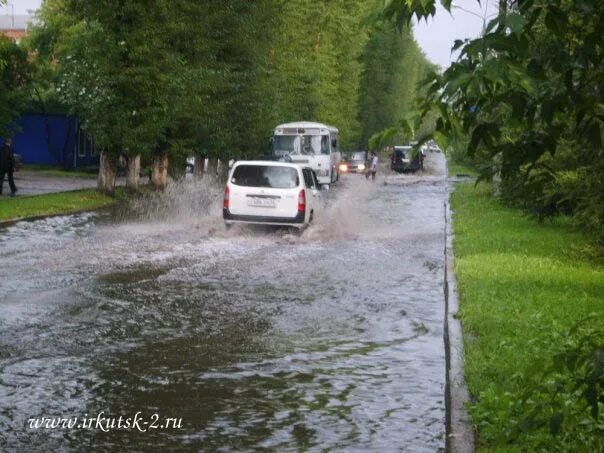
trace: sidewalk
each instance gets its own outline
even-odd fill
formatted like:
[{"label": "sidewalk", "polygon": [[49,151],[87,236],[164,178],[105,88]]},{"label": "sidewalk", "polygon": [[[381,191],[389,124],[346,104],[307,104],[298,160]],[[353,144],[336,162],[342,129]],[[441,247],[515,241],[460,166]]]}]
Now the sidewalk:
[{"label": "sidewalk", "polygon": [[[17,190],[16,196],[28,196],[62,192],[86,189],[93,189],[97,187],[97,174],[91,174],[90,177],[78,176],[63,176],[51,175],[36,171],[26,170],[22,170],[14,173],[14,179]],[[116,178],[115,187],[126,186],[126,177],[121,176]],[[3,196],[10,195],[10,189],[5,176],[3,191]],[[143,185],[148,182],[148,177],[141,177],[140,184]]]},{"label": "sidewalk", "polygon": [[[31,195],[36,195],[84,189],[95,188],[97,183],[96,175],[91,175],[91,178],[81,177],[59,176],[47,175],[34,171],[24,170],[14,173],[14,178],[18,196]],[[3,189],[3,195],[11,194],[5,177]]]}]

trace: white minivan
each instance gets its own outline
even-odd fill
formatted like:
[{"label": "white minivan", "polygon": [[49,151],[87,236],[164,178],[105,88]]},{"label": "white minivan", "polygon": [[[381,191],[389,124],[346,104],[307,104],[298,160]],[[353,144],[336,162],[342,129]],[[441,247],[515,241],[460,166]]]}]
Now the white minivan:
[{"label": "white minivan", "polygon": [[223,217],[227,226],[236,223],[278,225],[295,227],[301,229],[311,222],[319,205],[320,189],[315,172],[310,168],[291,163],[271,161],[237,161],[232,168],[224,192]]}]

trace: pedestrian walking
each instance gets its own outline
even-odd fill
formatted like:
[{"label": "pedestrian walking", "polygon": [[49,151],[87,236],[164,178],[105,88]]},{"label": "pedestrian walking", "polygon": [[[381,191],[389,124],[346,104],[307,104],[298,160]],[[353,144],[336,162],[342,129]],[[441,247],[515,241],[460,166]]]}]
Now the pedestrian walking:
[{"label": "pedestrian walking", "polygon": [[8,177],[8,182],[11,192],[11,196],[15,196],[17,189],[14,182],[13,173],[15,169],[15,163],[14,150],[12,144],[12,140],[9,136],[0,149],[0,196],[2,193],[5,173]]},{"label": "pedestrian walking", "polygon": [[377,153],[373,152],[372,153],[371,162],[370,164],[369,171],[366,176],[369,177],[369,173],[371,175],[372,180],[375,180],[378,167],[378,158]]}]

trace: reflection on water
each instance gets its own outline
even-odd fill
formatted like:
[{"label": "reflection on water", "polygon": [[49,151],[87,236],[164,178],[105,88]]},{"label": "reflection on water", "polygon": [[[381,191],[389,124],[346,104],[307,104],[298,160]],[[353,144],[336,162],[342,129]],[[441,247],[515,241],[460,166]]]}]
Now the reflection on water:
[{"label": "reflection on water", "polygon": [[[0,233],[0,449],[81,449],[89,446],[110,449],[173,447],[186,450],[317,449],[434,451],[444,448],[444,354],[442,342],[442,256],[444,184],[438,176],[387,177],[374,183],[352,174],[326,196],[324,208],[316,223],[298,238],[285,231],[256,228],[224,229],[220,217],[221,188],[185,181],[161,197],[150,197],[113,216],[88,214],[19,224]],[[152,416],[183,418],[182,429],[118,430],[81,429],[61,430],[28,429],[29,417],[95,416],[101,412],[114,417]],[[442,169],[441,155],[434,155],[432,165]]]}]

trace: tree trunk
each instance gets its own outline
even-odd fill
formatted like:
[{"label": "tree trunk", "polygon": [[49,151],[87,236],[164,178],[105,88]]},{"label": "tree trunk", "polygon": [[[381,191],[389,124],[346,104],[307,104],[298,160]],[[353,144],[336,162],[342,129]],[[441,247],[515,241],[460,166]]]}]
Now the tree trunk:
[{"label": "tree trunk", "polygon": [[140,177],[140,154],[128,157],[128,169],[127,176],[126,187],[134,190],[138,190],[139,183]]},{"label": "tree trunk", "polygon": [[228,161],[219,160],[218,173],[218,179],[220,183],[226,183],[226,182],[228,178],[229,166]]},{"label": "tree trunk", "polygon": [[101,191],[107,194],[113,194],[114,192],[115,183],[117,171],[117,157],[114,155],[106,151],[102,151],[100,157],[100,164],[97,187]]},{"label": "tree trunk", "polygon": [[197,155],[196,157],[195,155],[194,168],[194,176],[197,178],[202,178],[204,173],[205,167],[205,156],[201,156]]},{"label": "tree trunk", "polygon": [[206,168],[206,173],[211,179],[215,179],[217,174],[218,164],[218,159],[216,158],[209,158],[208,161],[207,170]]},{"label": "tree trunk", "polygon": [[166,152],[154,155],[152,166],[151,183],[154,188],[160,190],[164,190],[167,184],[168,164],[168,156]]}]

